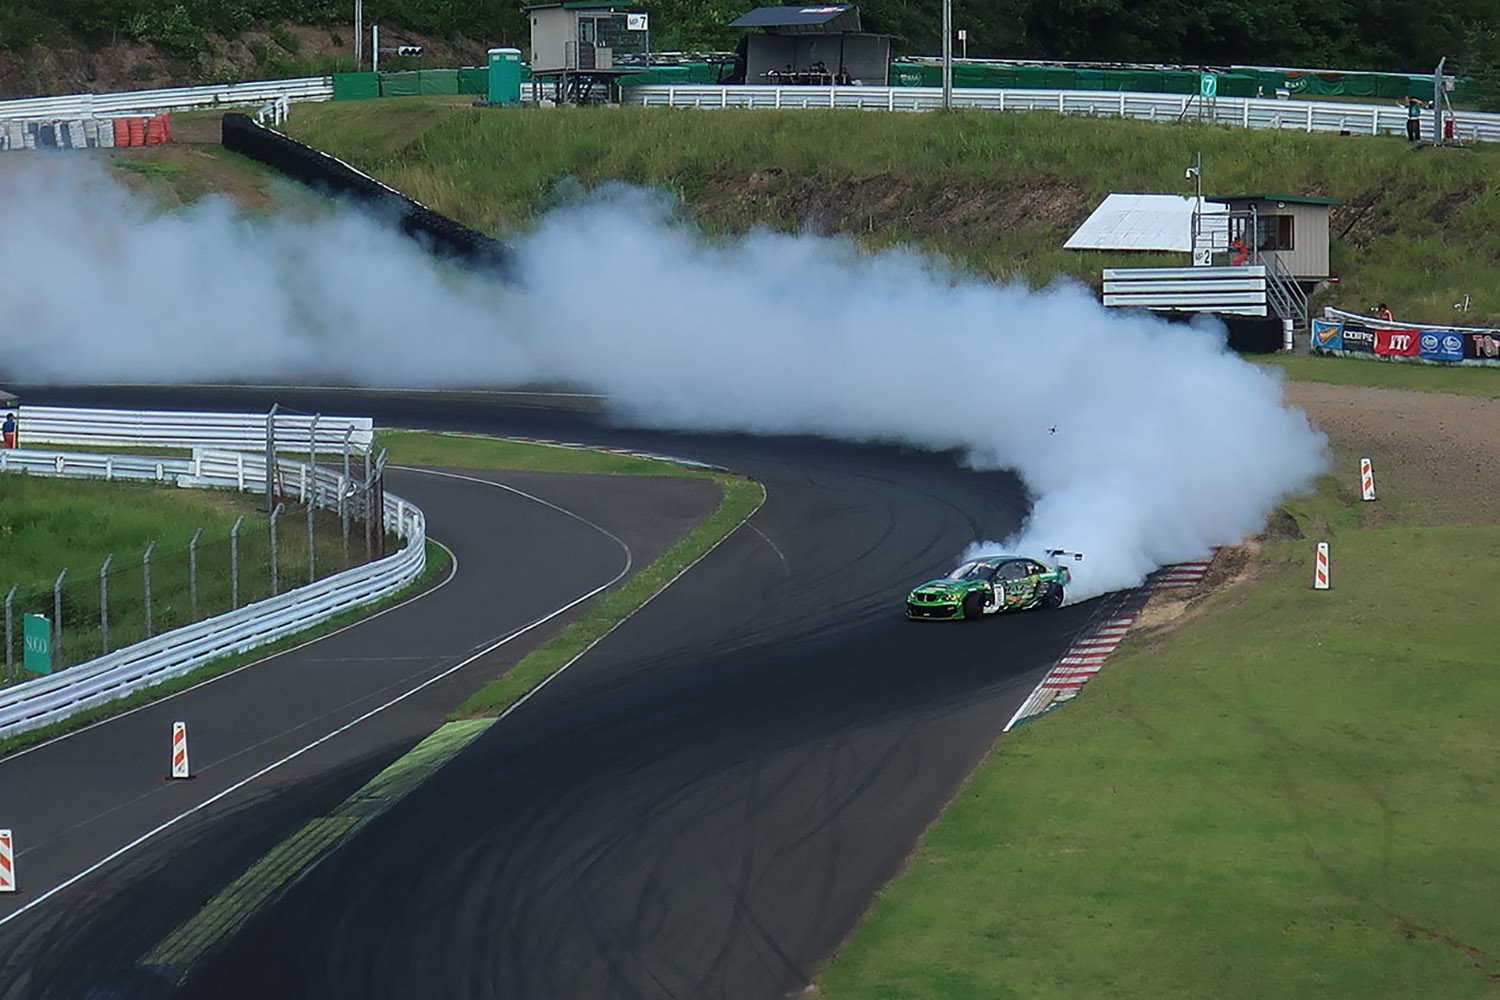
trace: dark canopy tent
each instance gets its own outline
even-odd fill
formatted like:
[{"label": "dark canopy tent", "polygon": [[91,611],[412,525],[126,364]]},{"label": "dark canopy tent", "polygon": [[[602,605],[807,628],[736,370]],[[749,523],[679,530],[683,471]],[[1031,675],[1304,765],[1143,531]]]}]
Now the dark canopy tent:
[{"label": "dark canopy tent", "polygon": [[863,32],[858,7],[847,5],[758,7],[732,22],[731,27],[761,29],[743,37],[737,53],[737,70],[731,82],[757,84],[860,84],[885,87],[888,81],[890,36]]}]

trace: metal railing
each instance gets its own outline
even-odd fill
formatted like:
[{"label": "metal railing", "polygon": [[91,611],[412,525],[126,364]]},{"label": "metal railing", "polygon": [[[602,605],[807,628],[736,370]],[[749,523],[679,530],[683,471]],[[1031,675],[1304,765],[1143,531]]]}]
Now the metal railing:
[{"label": "metal railing", "polygon": [[[137,411],[22,405],[17,412],[22,444],[36,443],[109,447],[128,446],[176,448],[203,446],[223,448],[260,448],[266,445],[268,414],[179,411]],[[363,451],[373,443],[373,422],[372,418],[278,412],[273,418],[276,441],[287,449],[306,451],[310,436],[317,430],[314,442],[319,450],[337,450],[346,443]]]},{"label": "metal railing", "polygon": [[[407,542],[398,552],[233,611],[187,625],[78,665],[0,691],[0,738],[52,723],[196,669],[213,660],[253,649],[394,593],[418,578],[426,566],[425,516],[420,509],[398,497],[383,492],[381,526]],[[190,459],[2,451],[3,467],[59,476],[176,479],[177,485],[258,490],[265,486],[264,457],[202,449]],[[286,491],[319,508],[344,510],[351,484],[341,472],[278,458],[276,472]]]},{"label": "metal railing", "polygon": [[[1191,95],[1127,92],[957,88],[952,93],[952,106],[1000,111],[1048,111],[1071,115],[1168,121],[1192,120],[1238,127],[1360,134],[1406,134],[1406,110],[1397,104],[1386,105],[1223,97],[1207,100]],[[789,109],[836,108],[919,112],[942,108],[942,89],[922,87],[691,85],[626,86],[623,101],[635,105],[708,108]],[[1500,115],[1465,111],[1455,115],[1455,139],[1470,141],[1500,142]]]},{"label": "metal railing", "polygon": [[0,120],[9,121],[103,118],[209,107],[224,107],[275,104],[279,102],[327,101],[333,98],[333,81],[331,76],[96,94],[78,94],[0,101]]}]

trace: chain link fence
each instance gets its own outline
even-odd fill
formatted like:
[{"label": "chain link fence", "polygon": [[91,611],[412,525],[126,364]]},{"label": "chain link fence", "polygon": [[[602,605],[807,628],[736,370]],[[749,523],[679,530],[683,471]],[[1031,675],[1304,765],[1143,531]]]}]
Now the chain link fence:
[{"label": "chain link fence", "polygon": [[[368,516],[383,509],[383,458],[347,451],[318,457],[321,471],[312,484],[305,475],[286,475],[280,464],[268,497],[274,506],[240,517],[228,532],[186,531],[178,538],[154,540],[142,550],[109,554],[99,565],[60,567],[52,588],[25,589],[3,582],[4,670],[0,683],[10,684],[35,676],[24,669],[23,624],[26,614],[43,615],[52,623],[51,670],[55,672],[190,623],[225,613],[382,557],[391,543],[381,519]],[[296,450],[296,441],[287,441],[286,450]]]}]

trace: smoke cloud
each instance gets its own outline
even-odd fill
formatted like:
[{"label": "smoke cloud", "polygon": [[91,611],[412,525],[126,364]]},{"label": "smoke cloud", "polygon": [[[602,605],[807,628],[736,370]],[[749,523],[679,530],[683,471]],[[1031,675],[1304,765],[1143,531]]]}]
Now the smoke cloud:
[{"label": "smoke cloud", "polygon": [[1063,283],[1039,293],[964,276],[932,257],[901,250],[865,255],[847,240],[763,232],[714,241],[676,219],[671,201],[655,192],[616,186],[554,211],[515,242],[523,280],[509,287],[454,271],[354,210],[337,209],[308,218],[248,217],[218,198],[164,215],[91,164],[30,156],[0,176],[0,259],[7,344],[0,364],[14,380],[87,382],[338,378],[377,386],[473,386],[561,379],[609,394],[622,417],[661,427],[804,433],[962,450],[975,467],[1014,469],[1036,500],[1019,536],[975,545],[1037,555],[1052,547],[1082,551],[1070,600],[1136,584],[1155,566],[1198,557],[1256,530],[1281,496],[1305,487],[1325,465],[1325,439],[1283,400],[1278,380],[1226,351],[1219,332],[1106,313],[1083,288]]}]

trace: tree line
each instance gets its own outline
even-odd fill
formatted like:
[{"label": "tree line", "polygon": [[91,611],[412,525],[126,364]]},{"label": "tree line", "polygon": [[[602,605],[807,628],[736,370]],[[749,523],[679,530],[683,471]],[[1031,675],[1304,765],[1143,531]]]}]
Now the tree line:
[{"label": "tree line", "polygon": [[[1461,72],[1491,77],[1500,58],[1500,8],[1494,0],[1328,0],[1114,0],[954,0],[954,27],[966,30],[971,57],[1171,63],[1193,65],[1250,64],[1427,72],[1444,56]],[[100,45],[126,41],[155,44],[169,54],[189,54],[206,31],[232,38],[253,27],[292,21],[348,29],[354,0],[26,0],[0,1],[0,48],[15,50],[56,43]],[[365,0],[365,23],[381,23],[433,35],[524,47],[529,40],[528,18],[520,4],[445,0]],[[751,0],[643,0],[633,8],[651,13],[654,50],[732,50],[741,34],[727,25],[756,4]],[[937,54],[940,50],[941,0],[865,0],[859,4],[867,30],[892,34],[894,54]]]}]

